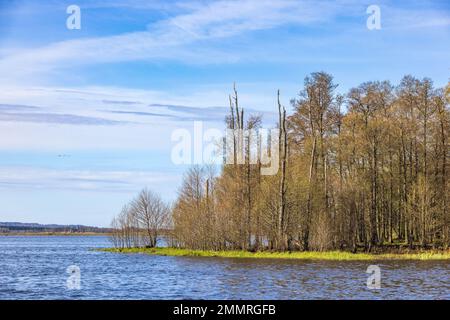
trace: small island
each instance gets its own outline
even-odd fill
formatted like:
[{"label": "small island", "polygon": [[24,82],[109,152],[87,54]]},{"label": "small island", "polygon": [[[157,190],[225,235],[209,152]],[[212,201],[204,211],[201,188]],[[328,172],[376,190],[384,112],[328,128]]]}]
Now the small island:
[{"label": "small island", "polygon": [[[260,115],[247,115],[239,103],[236,86],[229,98],[230,108],[224,124],[231,134],[223,140],[224,163],[218,171],[215,165],[192,166],[186,173],[174,204],[165,203],[158,194],[146,188],[126,205],[112,223],[111,241],[114,247],[105,251],[128,253],[145,253],[159,255],[208,257],[349,260],[450,260],[448,180],[449,171],[447,159],[448,147],[450,86],[435,89],[430,78],[419,79],[406,75],[396,87],[387,81],[366,82],[342,95],[335,92],[336,87],[332,75],[317,71],[307,76],[298,97],[291,100],[293,113],[288,115],[278,96],[278,122],[270,139],[269,162],[261,158],[265,148],[260,133],[262,120]],[[267,174],[267,163],[277,170]],[[157,245],[164,237],[164,246]]]}]

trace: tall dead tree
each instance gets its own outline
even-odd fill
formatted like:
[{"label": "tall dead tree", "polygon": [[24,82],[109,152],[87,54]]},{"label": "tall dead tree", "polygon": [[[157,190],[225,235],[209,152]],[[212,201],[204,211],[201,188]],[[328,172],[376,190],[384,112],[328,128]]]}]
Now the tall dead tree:
[{"label": "tall dead tree", "polygon": [[287,142],[286,119],[286,112],[285,108],[281,105],[280,98],[280,92],[278,89],[277,100],[278,104],[279,120],[279,162],[281,173],[280,171],[279,194],[279,201],[278,224],[278,249],[283,250],[287,249],[286,224],[287,221],[286,216],[286,170],[287,148]]}]

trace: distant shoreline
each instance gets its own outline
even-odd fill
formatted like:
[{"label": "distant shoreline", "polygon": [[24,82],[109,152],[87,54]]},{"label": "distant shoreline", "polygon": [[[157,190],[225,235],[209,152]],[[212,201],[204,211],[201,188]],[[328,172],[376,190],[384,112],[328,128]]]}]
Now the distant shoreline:
[{"label": "distant shoreline", "polygon": [[260,252],[238,251],[218,251],[196,250],[173,248],[164,248],[114,248],[98,249],[98,251],[117,253],[139,253],[153,255],[173,256],[196,257],[238,258],[267,259],[281,259],[304,260],[323,260],[346,261],[388,260],[450,260],[450,250],[425,250],[412,253],[354,253],[342,251],[331,251],[319,252],[315,251],[297,252],[274,252],[264,251]]},{"label": "distant shoreline", "polygon": [[109,233],[103,233],[83,232],[76,233],[56,232],[26,232],[22,233],[21,232],[17,233],[0,233],[0,236],[6,237],[9,236],[108,236],[111,234]]},{"label": "distant shoreline", "polygon": [[58,236],[70,236],[107,235],[111,235],[112,229],[108,228],[73,224],[69,225],[55,224],[47,224],[19,222],[0,222],[0,236],[49,236],[53,235]]}]

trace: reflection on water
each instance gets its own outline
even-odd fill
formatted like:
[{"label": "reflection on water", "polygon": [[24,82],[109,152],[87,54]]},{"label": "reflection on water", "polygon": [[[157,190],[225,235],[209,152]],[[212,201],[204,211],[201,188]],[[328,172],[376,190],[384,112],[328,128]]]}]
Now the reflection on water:
[{"label": "reflection on water", "polygon": [[[90,249],[110,246],[106,237],[101,236],[87,237],[82,236],[54,237],[9,236],[0,238],[0,299],[450,299],[450,263],[443,261],[404,261],[360,262],[312,261],[202,258],[153,256],[139,254],[119,254],[99,252]],[[381,290],[369,290],[366,286],[367,277],[366,270],[369,264],[378,264],[381,269]],[[65,272],[69,265],[78,265],[81,270],[81,290],[68,290],[65,283],[70,275]]]}]

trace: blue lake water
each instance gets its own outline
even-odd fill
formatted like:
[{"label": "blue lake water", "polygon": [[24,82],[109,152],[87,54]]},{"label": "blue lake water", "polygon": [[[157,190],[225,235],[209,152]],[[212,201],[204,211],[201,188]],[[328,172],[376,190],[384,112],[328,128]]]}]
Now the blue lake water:
[{"label": "blue lake water", "polygon": [[[91,249],[111,246],[106,236],[0,236],[0,299],[450,299],[450,263],[445,261],[336,262],[313,261],[231,259],[152,256],[141,254],[119,254],[100,252]],[[368,289],[366,283],[369,276],[366,271],[370,264],[377,264],[381,270],[381,289]],[[78,266],[80,271],[80,289],[68,289],[67,280],[70,276],[66,269],[73,265]]]}]

